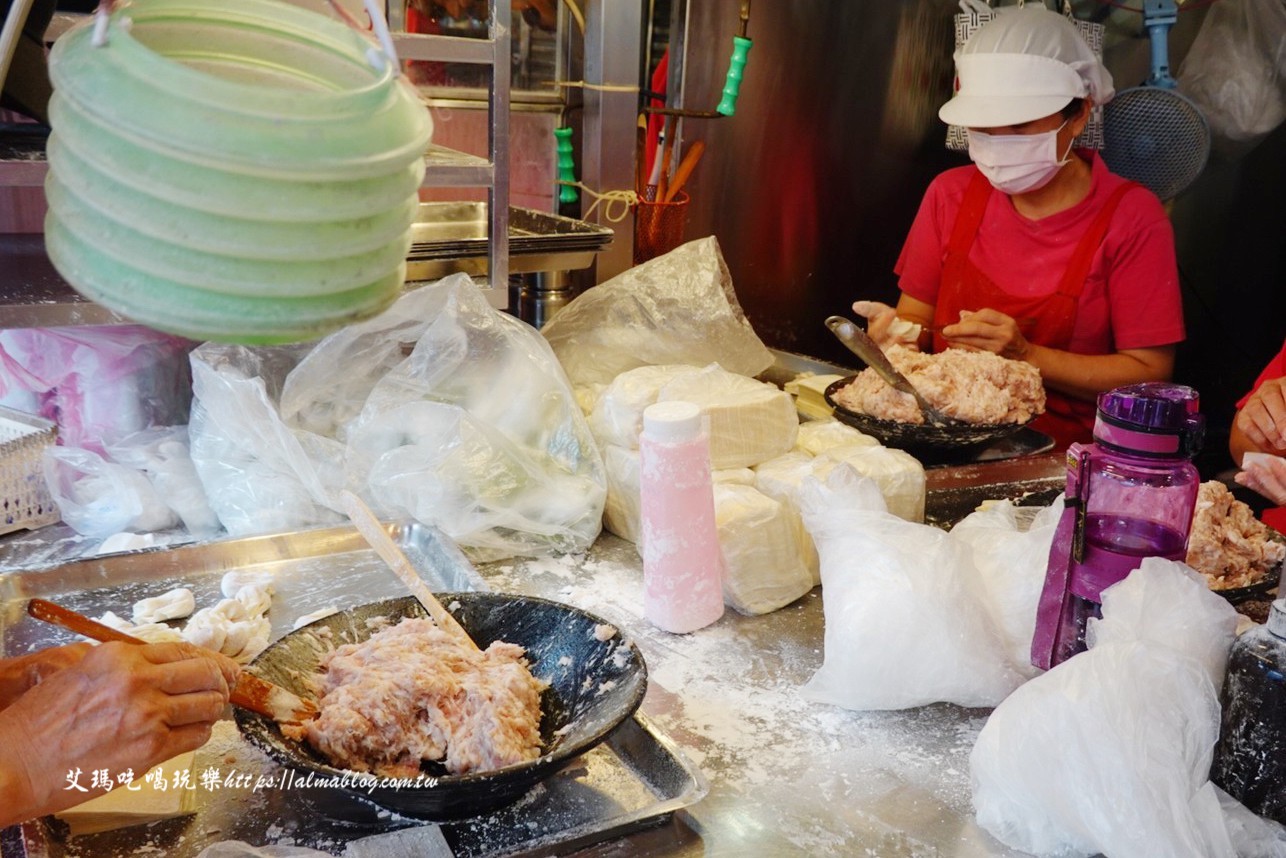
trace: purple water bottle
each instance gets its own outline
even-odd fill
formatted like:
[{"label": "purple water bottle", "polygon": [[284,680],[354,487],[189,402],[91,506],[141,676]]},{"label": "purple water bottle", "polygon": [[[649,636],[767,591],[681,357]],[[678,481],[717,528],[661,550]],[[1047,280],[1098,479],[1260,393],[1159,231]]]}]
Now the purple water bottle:
[{"label": "purple water bottle", "polygon": [[1151,382],[1121,387],[1100,395],[1092,445],[1072,444],[1067,453],[1066,506],[1053,538],[1032,648],[1032,664],[1046,669],[1085,649],[1085,623],[1099,612],[1102,590],[1123,579],[1148,555],[1183,561],[1201,478],[1190,460],[1200,447],[1205,430],[1197,392],[1187,386]]}]

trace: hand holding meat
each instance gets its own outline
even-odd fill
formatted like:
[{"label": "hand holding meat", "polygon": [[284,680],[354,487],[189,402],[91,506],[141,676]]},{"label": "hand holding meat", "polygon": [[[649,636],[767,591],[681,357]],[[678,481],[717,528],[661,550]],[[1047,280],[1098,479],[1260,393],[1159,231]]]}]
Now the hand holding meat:
[{"label": "hand holding meat", "polygon": [[[239,668],[229,659],[186,644],[171,643],[148,645],[110,643],[94,648],[74,664],[52,673],[20,696],[0,714],[0,827],[71,807],[102,791],[91,787],[91,772],[107,770],[113,778],[130,770],[138,777],[160,762],[204,744],[225,707]],[[69,773],[82,772],[88,792],[69,787]]]},{"label": "hand holding meat", "polygon": [[1261,450],[1267,452],[1286,453],[1286,384],[1286,378],[1278,378],[1265,381],[1250,397],[1235,417],[1235,425],[1249,440]]},{"label": "hand holding meat", "polygon": [[1233,477],[1237,483],[1259,493],[1279,506],[1286,505],[1286,460],[1279,456],[1269,454],[1248,452],[1243,456],[1242,469]]},{"label": "hand holding meat", "polygon": [[867,335],[883,350],[895,345],[919,352],[918,340],[921,332],[921,325],[899,317],[894,308],[880,302],[861,300],[853,303],[852,308],[855,314],[867,318]]},{"label": "hand holding meat", "polygon": [[982,351],[988,351],[1009,359],[1025,360],[1030,347],[1015,319],[996,310],[986,308],[976,311],[962,311],[960,321],[943,327],[940,334],[953,346],[973,348]]}]

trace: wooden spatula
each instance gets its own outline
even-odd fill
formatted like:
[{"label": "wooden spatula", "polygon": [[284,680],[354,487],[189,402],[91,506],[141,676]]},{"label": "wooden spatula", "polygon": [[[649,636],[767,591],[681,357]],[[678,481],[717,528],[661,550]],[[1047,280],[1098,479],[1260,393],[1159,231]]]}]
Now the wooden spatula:
[{"label": "wooden spatula", "polygon": [[454,618],[429,590],[411,563],[370,509],[361,499],[350,491],[344,490],[339,494],[345,511],[358,531],[408,588],[438,626],[473,649],[478,649],[476,644]]},{"label": "wooden spatula", "polygon": [[[248,710],[264,715],[284,724],[297,724],[317,717],[318,711],[316,703],[242,670],[230,695],[230,702]],[[28,602],[27,611],[30,616],[100,642],[116,641],[133,644],[145,644],[145,641],[114,629],[79,613],[47,600],[33,598]]]}]

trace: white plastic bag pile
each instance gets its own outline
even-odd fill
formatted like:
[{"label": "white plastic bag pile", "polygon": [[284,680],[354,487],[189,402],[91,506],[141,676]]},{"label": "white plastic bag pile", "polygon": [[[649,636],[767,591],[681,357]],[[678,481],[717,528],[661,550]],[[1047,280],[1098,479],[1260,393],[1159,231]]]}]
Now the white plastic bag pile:
[{"label": "white plastic bag pile", "polygon": [[191,430],[193,460],[221,522],[233,535],[339,521],[338,491],[354,490],[386,518],[409,517],[440,528],[459,544],[486,558],[586,550],[599,533],[606,486],[601,459],[566,377],[545,340],[528,325],[493,309],[467,275],[455,275],[408,293],[383,315],[332,334],[306,352],[205,344],[193,353],[194,399]]},{"label": "white plastic bag pile", "polygon": [[[906,521],[889,513],[877,484],[843,463],[830,470],[824,480],[811,476],[802,481],[802,516],[820,555],[825,621],[824,663],[802,690],[807,698],[858,710],[911,708],[944,701],[970,707],[995,706],[1029,676],[1028,656],[1011,636],[1025,634],[1015,623],[1013,632],[993,614],[988,582],[978,567],[1000,568],[1000,560],[987,555],[985,541],[958,537],[934,527]],[[1042,526],[1025,533],[1008,531],[1010,541],[1026,544],[1029,559],[1009,567],[1004,585],[1013,587],[1034,617],[1046,560],[1054,525]],[[1004,530],[1004,518],[996,514],[993,529]],[[1024,646],[1031,648],[1028,630]]]},{"label": "white plastic bag pile", "polygon": [[190,457],[186,425],[142,430],[106,444],[103,456],[89,448],[55,446],[45,449],[42,464],[45,481],[64,521],[81,535],[101,538],[124,532],[150,533],[184,526],[194,536],[209,536],[219,531],[219,522],[207,499]]},{"label": "white plastic bag pile", "polygon": [[1214,787],[1207,779],[1220,724],[1219,688],[1237,620],[1236,612],[1184,564],[1149,557],[1123,581],[1103,591],[1102,620],[1090,623],[1089,649],[1022,686],[997,707],[980,734],[970,760],[973,796],[979,824],[1008,845],[1039,855],[1086,856],[1102,853],[1110,858],[1197,856],[1204,858],[1286,854],[1286,836],[1281,827],[1258,820]]}]

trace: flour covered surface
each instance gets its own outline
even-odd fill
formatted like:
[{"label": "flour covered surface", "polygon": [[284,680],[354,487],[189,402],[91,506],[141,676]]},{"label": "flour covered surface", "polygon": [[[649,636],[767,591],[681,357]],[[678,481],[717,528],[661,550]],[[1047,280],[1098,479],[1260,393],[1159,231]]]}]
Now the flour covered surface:
[{"label": "flour covered surface", "polygon": [[478,651],[424,618],[407,618],[360,643],[340,646],[321,661],[319,717],[307,727],[306,740],[338,767],[390,777],[415,777],[423,761],[441,761],[451,775],[490,771],[537,758],[541,753],[540,697],[547,684],[531,676],[522,646],[495,640],[485,651]]},{"label": "flour covered surface", "polygon": [[[989,352],[949,349],[939,354],[926,354],[894,344],[885,350],[889,360],[929,403],[944,413],[967,423],[980,425],[1023,424],[1044,411],[1046,397],[1038,369],[1026,362],[1008,359]],[[924,418],[913,396],[896,390],[869,368],[859,373],[851,383],[834,394],[834,400],[846,409],[880,419],[911,424],[924,424]]]}]

